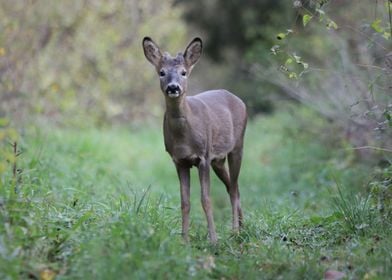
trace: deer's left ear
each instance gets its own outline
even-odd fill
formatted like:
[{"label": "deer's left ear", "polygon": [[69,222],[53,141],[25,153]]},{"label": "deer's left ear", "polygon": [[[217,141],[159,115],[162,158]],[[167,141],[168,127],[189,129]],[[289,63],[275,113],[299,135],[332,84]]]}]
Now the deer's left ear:
[{"label": "deer's left ear", "polygon": [[184,58],[186,65],[190,68],[192,68],[194,64],[198,61],[202,53],[202,40],[198,37],[196,37],[190,42],[186,49],[184,53]]}]

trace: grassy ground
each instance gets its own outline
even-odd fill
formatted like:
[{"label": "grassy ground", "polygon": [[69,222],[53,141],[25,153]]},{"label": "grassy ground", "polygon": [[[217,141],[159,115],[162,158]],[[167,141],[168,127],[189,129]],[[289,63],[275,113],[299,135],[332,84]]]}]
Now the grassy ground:
[{"label": "grassy ground", "polygon": [[[309,112],[302,110],[258,119],[250,123],[246,136],[245,155],[240,181],[241,196],[245,219],[244,230],[237,236],[231,234],[230,203],[223,184],[214,177],[212,181],[212,196],[219,243],[216,247],[208,245],[206,225],[199,199],[200,189],[194,169],[192,173],[191,243],[187,245],[182,242],[180,234],[181,221],[178,184],[173,164],[164,150],[160,127],[73,130],[67,129],[28,128],[21,138],[22,154],[18,157],[17,166],[20,170],[16,178],[9,171],[2,174],[0,185],[0,279],[188,279],[322,279],[326,270],[343,272],[348,279],[390,279],[392,275],[391,257],[392,247],[391,239],[390,202],[382,190],[381,179],[391,175],[391,170],[384,170],[378,182],[370,168],[353,162],[352,151],[344,149],[344,145],[328,144],[318,129],[326,125]],[[335,132],[324,130],[327,135]]]}]

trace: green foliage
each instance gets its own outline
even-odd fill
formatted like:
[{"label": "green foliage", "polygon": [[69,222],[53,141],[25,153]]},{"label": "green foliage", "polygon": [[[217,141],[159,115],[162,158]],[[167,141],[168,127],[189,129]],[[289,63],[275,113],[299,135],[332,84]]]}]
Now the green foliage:
[{"label": "green foliage", "polygon": [[[385,10],[389,15],[389,23],[388,21],[389,26],[388,27],[386,24],[386,21],[382,20],[382,18],[376,18],[370,25],[371,28],[385,39],[388,40],[391,38],[392,34],[392,24],[391,19],[392,21],[391,15],[392,3],[388,2],[390,1],[385,1]],[[382,26],[383,25],[385,25],[387,26]]]},{"label": "green foliage", "polygon": [[0,5],[0,29],[5,31],[0,35],[0,66],[2,77],[0,84],[0,111],[18,123],[36,120],[78,126],[101,125],[114,120],[126,121],[157,116],[160,111],[160,97],[155,74],[144,57],[141,46],[142,37],[149,35],[161,43],[163,47],[177,50],[181,46],[185,44],[186,27],[180,20],[182,10],[172,6],[172,0],[157,1],[84,1],[74,0],[63,2],[47,0],[37,1],[3,1]]},{"label": "green foliage", "polygon": [[302,17],[303,25],[306,26],[308,24],[313,17],[314,16],[308,15],[310,14],[306,14]]},{"label": "green foliage", "polygon": [[[17,166],[16,164],[17,158],[20,152],[21,151],[17,150],[18,134],[15,129],[10,126],[9,121],[5,118],[0,118],[0,176],[6,172],[8,166],[11,165],[13,168],[13,183],[14,187],[13,190],[15,189],[17,182]],[[0,179],[0,188],[3,188],[5,183]]]},{"label": "green foliage", "polygon": [[[0,73],[0,278],[73,279],[77,278],[120,279],[138,278],[197,279],[322,279],[326,270],[342,271],[349,279],[389,279],[391,274],[391,165],[390,155],[391,101],[389,93],[390,55],[390,4],[327,0],[294,1],[293,6],[283,1],[174,1],[182,5],[172,6],[172,1],[39,1],[3,1],[0,5]],[[248,127],[240,185],[242,203],[245,214],[245,227],[238,236],[230,232],[231,213],[229,200],[223,184],[213,176],[211,190],[220,245],[213,247],[207,243],[205,220],[199,201],[200,192],[196,172],[192,172],[191,244],[183,244],[180,234],[181,222],[178,183],[172,162],[164,150],[160,127],[138,124],[140,120],[161,115],[161,97],[154,72],[143,56],[139,40],[149,34],[165,49],[178,51],[192,35],[181,20],[184,10],[186,19],[200,27],[205,36],[207,54],[224,63],[217,65],[205,60],[195,70],[195,88],[228,88],[245,99],[251,114],[277,107],[278,114],[254,118]],[[373,168],[355,161],[355,155],[370,152],[382,160]],[[100,125],[116,120],[131,121],[130,128],[88,128],[91,124]],[[19,137],[6,118],[19,125],[33,121],[35,126],[25,126]],[[283,94],[308,106],[282,103]],[[55,124],[74,125],[85,130],[61,128]]]},{"label": "green foliage", "polygon": [[[296,1],[295,8],[302,21],[303,29],[297,26],[288,38],[288,34],[278,35],[278,44],[273,45],[271,49],[272,59],[271,64],[278,68],[283,75],[273,76],[273,72],[268,73],[265,67],[260,66],[255,77],[267,83],[272,83],[283,90],[287,95],[311,107],[327,118],[336,123],[348,136],[348,140],[354,147],[383,147],[387,151],[391,145],[391,131],[388,126],[389,109],[391,101],[388,89],[388,78],[390,74],[389,51],[391,43],[385,34],[389,32],[390,20],[387,15],[390,11],[390,5],[373,4],[365,3],[358,4],[343,1],[341,5],[351,12],[342,14],[332,2],[324,1]],[[374,13],[363,14],[363,9],[369,10],[369,4],[373,9]],[[362,158],[373,158],[367,153],[362,153]],[[344,26],[339,27],[336,22],[345,22]],[[375,14],[377,19],[371,19]],[[372,24],[362,24],[367,21]],[[366,44],[366,48],[360,49]],[[284,76],[289,79],[284,80]]]},{"label": "green foliage", "polygon": [[[274,101],[279,89],[271,84],[261,83],[252,76],[254,63],[266,60],[269,55],[266,51],[277,36],[283,40],[287,37],[287,33],[280,30],[276,26],[288,26],[294,19],[294,14],[290,4],[285,1],[274,1],[262,0],[256,1],[248,0],[244,1],[240,0],[231,1],[217,0],[189,1],[177,0],[178,5],[184,8],[184,19],[202,33],[205,44],[205,54],[218,66],[214,66],[215,71],[204,70],[198,76],[200,81],[198,87],[203,89],[216,88],[226,88],[233,92],[244,100],[251,116],[260,113],[271,113],[274,109]],[[213,82],[199,85],[210,77],[215,77]],[[219,77],[215,72],[222,72],[227,74]]]},{"label": "green foliage", "polygon": [[244,1],[238,0],[231,1],[217,0],[191,1],[177,0],[177,3],[181,4],[185,9],[184,19],[201,29],[206,35],[206,53],[214,60],[220,60],[225,59],[225,54],[227,50],[233,49],[242,53],[247,50],[255,43],[261,41],[271,41],[264,30],[266,25],[271,24],[275,24],[279,21],[282,24],[290,22],[290,15],[284,16],[291,13],[284,1],[274,1],[262,0],[256,1],[248,0]]},{"label": "green foliage", "polygon": [[364,198],[359,195],[347,194],[343,194],[340,186],[338,186],[338,195],[333,199],[334,203],[337,210],[341,215],[344,219],[344,223],[351,232],[358,233],[362,233],[374,227],[376,222],[373,214],[370,208],[369,201],[369,196]]},{"label": "green foliage", "polygon": [[[379,187],[390,184],[390,166],[377,172],[370,185],[372,193],[364,208],[362,203],[366,197],[369,167],[352,165],[349,151],[345,151],[337,141],[334,154],[326,144],[315,139],[323,139],[316,128],[329,126],[324,120],[307,109],[290,105],[277,115],[258,119],[248,127],[240,186],[243,208],[245,212],[245,228],[239,235],[232,235],[230,230],[231,214],[229,199],[221,182],[213,174],[211,191],[220,245],[212,247],[207,243],[205,221],[199,200],[200,194],[196,172],[192,172],[191,244],[184,245],[180,233],[181,222],[178,184],[173,164],[163,148],[161,130],[156,127],[137,128],[127,131],[122,128],[74,130],[49,127],[28,129],[20,141],[23,152],[17,162],[22,171],[19,191],[13,199],[9,191],[12,173],[9,162],[6,172],[1,174],[1,182],[5,183],[0,190],[0,278],[19,278],[64,279],[87,278],[108,279],[195,278],[199,279],[222,278],[268,279],[275,278],[322,278],[327,268],[342,271],[350,278],[367,278],[388,279],[390,273],[391,229],[390,218],[385,212],[372,210],[383,200],[384,210],[389,199]],[[344,203],[344,207],[334,209],[334,197]],[[354,216],[355,229],[351,228],[350,215]],[[346,192],[358,198],[356,204]],[[335,181],[341,182],[340,192],[336,187]],[[368,215],[376,219],[369,222]]]},{"label": "green foliage", "polygon": [[384,218],[381,222],[385,222],[391,221],[392,217],[392,167],[388,161],[389,166],[382,168],[378,168],[375,172],[374,179],[370,182],[369,186],[370,190],[369,190],[371,197],[370,203],[374,210],[380,213]]}]

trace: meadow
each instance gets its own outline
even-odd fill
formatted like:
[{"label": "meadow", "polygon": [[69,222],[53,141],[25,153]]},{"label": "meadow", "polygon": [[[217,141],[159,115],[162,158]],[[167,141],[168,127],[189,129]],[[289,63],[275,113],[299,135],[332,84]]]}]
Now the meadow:
[{"label": "meadow", "polygon": [[353,159],[355,151],[348,148],[342,141],[328,142],[322,140],[336,132],[310,110],[292,105],[285,110],[273,115],[258,117],[250,122],[246,135],[245,154],[240,179],[241,199],[245,217],[244,229],[237,235],[231,234],[231,212],[228,196],[222,183],[212,174],[212,198],[219,242],[215,247],[208,243],[206,223],[200,202],[200,188],[195,170],[192,170],[190,244],[185,244],[181,237],[181,217],[178,180],[171,160],[164,150],[161,126],[153,124],[141,126],[94,128],[81,130],[43,126],[33,126],[24,130],[19,139],[20,154],[16,162],[17,172],[13,174],[11,166],[2,174],[0,194],[0,279],[303,279],[321,279],[329,274],[348,279],[388,279],[392,276],[391,209],[385,182],[391,175],[391,169],[371,168]]}]

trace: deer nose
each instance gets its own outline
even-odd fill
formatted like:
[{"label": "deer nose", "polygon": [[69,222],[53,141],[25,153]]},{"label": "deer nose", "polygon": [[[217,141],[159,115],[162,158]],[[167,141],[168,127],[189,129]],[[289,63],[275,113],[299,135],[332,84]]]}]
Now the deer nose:
[{"label": "deer nose", "polygon": [[169,95],[179,95],[180,93],[180,86],[178,84],[174,83],[170,83],[167,87],[166,89],[166,93]]}]

